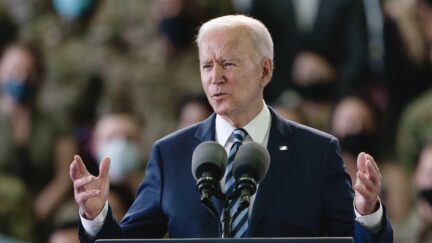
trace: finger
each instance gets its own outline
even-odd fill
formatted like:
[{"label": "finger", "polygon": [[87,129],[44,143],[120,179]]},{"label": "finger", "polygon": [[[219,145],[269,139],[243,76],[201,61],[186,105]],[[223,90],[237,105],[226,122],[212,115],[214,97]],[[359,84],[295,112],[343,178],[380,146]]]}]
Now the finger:
[{"label": "finger", "polygon": [[362,152],[358,155],[357,162],[357,166],[358,170],[362,172],[362,173],[366,173],[367,169],[365,164],[366,160],[366,153]]},{"label": "finger", "polygon": [[99,176],[104,179],[107,179],[108,177],[109,170],[110,166],[111,159],[108,157],[104,157],[100,165],[99,172]]},{"label": "finger", "polygon": [[92,176],[86,176],[88,177],[81,178],[74,181],[74,186],[75,190],[79,190],[82,187],[89,184],[90,183],[94,181],[94,177]]},{"label": "finger", "polygon": [[368,191],[373,192],[375,189],[375,187],[372,181],[364,174],[360,172],[357,172],[357,181],[356,185],[363,185]]},{"label": "finger", "polygon": [[380,171],[377,171],[375,166],[373,164],[375,163],[367,159],[366,163],[368,174],[369,179],[375,183],[376,184],[381,181],[381,176],[379,172]]},{"label": "finger", "polygon": [[368,190],[362,185],[356,185],[355,187],[355,191],[361,195],[366,201],[372,201],[373,197],[369,190]]},{"label": "finger", "polygon": [[85,191],[80,193],[76,195],[76,198],[75,198],[77,202],[80,206],[82,205],[88,200],[96,197],[99,196],[100,192],[100,190],[88,190],[90,191]]},{"label": "finger", "polygon": [[79,176],[82,177],[90,175],[90,174],[87,170],[85,165],[83,161],[79,155],[75,155],[74,158],[74,159],[77,163],[78,173],[79,171]]},{"label": "finger", "polygon": [[376,162],[372,156],[368,154],[367,155],[367,159],[369,159],[372,163],[372,164],[377,172],[378,172],[380,171],[378,166]]}]

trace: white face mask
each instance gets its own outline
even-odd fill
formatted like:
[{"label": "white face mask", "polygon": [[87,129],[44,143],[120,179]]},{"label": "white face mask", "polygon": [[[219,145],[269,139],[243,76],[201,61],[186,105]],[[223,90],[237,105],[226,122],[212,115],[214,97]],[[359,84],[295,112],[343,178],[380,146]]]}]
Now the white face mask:
[{"label": "white face mask", "polygon": [[109,177],[111,182],[115,184],[121,183],[128,175],[132,171],[139,168],[141,164],[143,159],[139,147],[135,144],[121,138],[115,138],[103,144],[102,144],[98,154],[98,163],[100,163],[105,156],[111,157],[111,162],[109,172]]}]

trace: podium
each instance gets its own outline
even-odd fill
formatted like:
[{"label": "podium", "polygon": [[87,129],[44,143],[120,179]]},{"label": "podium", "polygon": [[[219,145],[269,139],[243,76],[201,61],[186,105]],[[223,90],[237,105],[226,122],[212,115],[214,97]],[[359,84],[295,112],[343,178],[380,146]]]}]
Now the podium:
[{"label": "podium", "polygon": [[298,237],[294,238],[250,238],[232,239],[234,238],[226,239],[219,239],[215,238],[201,239],[203,238],[193,239],[144,239],[101,239],[96,241],[96,243],[167,243],[171,242],[176,243],[190,243],[188,242],[197,243],[208,243],[206,242],[215,243],[268,243],[266,242],[273,243],[353,243],[352,237]]}]

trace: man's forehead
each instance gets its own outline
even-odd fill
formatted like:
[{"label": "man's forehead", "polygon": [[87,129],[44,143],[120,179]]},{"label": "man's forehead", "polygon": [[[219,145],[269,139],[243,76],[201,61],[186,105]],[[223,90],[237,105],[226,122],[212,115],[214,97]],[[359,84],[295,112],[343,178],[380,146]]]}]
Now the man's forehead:
[{"label": "man's forehead", "polygon": [[229,34],[224,36],[222,35],[208,35],[204,37],[201,41],[198,46],[200,59],[203,58],[208,58],[215,55],[218,56],[222,55],[225,56],[236,56],[247,53],[248,50],[250,50],[250,43],[245,39],[240,38],[240,36],[236,35]]},{"label": "man's forehead", "polygon": [[216,27],[212,29],[210,29],[206,31],[202,34],[201,39],[205,39],[205,37],[213,36],[220,37],[226,37],[224,38],[235,40],[240,39],[248,39],[252,36],[254,31],[250,28],[246,26],[239,25],[237,26],[226,26]]},{"label": "man's forehead", "polygon": [[218,40],[213,41],[209,40],[211,41],[205,41],[200,44],[199,47],[200,54],[210,54],[209,51],[211,52],[213,51],[222,52],[228,50],[232,51],[232,49],[236,49],[240,47],[241,46],[239,42],[239,41],[234,40],[228,41],[216,41]]}]

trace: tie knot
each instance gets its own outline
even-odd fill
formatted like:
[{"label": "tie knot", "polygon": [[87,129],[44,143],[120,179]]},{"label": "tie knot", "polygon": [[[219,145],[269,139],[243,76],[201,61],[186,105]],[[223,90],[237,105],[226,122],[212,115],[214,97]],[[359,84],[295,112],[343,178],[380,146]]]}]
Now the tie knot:
[{"label": "tie knot", "polygon": [[248,134],[246,130],[242,128],[239,128],[235,129],[232,133],[232,135],[234,139],[234,143],[239,143],[237,142],[241,143],[247,135]]}]

